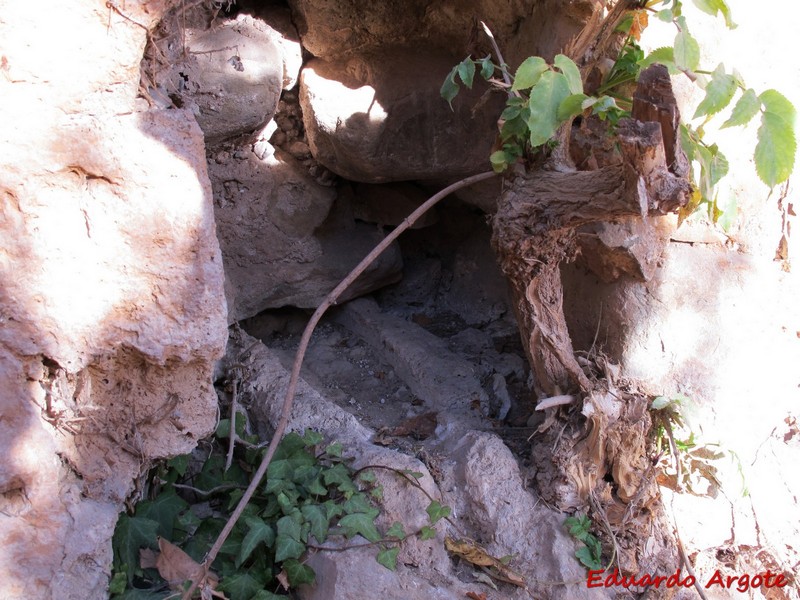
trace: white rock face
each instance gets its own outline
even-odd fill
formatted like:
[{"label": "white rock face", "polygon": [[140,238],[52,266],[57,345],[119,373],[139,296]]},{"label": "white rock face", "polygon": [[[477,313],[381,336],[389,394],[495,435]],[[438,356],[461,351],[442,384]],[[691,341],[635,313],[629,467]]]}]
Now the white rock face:
[{"label": "white rock face", "polygon": [[[111,558],[110,539],[117,515],[143,465],[154,458],[189,451],[215,424],[216,398],[210,381],[213,364],[225,347],[226,313],[221,256],[216,238],[202,134],[192,116],[184,111],[133,112],[146,30],[97,3],[73,0],[37,12],[22,3],[1,3],[2,72],[0,76],[0,112],[3,116],[0,156],[0,448],[0,545],[4,552],[0,593],[3,598],[105,598]],[[165,3],[126,2],[126,16],[147,27],[159,18]]]}]

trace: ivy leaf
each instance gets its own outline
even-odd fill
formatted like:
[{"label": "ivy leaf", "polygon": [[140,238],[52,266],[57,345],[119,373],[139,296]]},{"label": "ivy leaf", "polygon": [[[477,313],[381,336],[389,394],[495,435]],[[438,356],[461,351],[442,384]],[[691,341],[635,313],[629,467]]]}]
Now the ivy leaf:
[{"label": "ivy leaf", "polygon": [[[215,436],[219,439],[225,439],[229,438],[230,432],[230,418],[221,419],[215,432]],[[236,421],[235,426],[235,432],[238,438],[244,436],[246,421],[246,416],[238,411],[235,416]]]},{"label": "ivy leaf", "polygon": [[262,543],[270,548],[275,542],[275,533],[271,526],[266,523],[261,519],[256,517],[249,517],[244,520],[248,527],[248,531],[242,542],[240,550],[235,562],[237,569],[247,560],[255,549]]},{"label": "ivy leaf", "polygon": [[257,592],[250,600],[286,600],[286,596],[281,596],[273,593],[263,589]]},{"label": "ivy leaf", "polygon": [[690,35],[686,22],[685,17],[682,16],[677,18],[677,22],[680,29],[675,38],[674,45],[674,60],[678,67],[683,70],[693,71],[697,68],[700,58],[700,51],[698,42]]},{"label": "ivy leaf", "polygon": [[568,57],[562,54],[557,54],[554,60],[554,65],[563,73],[566,78],[569,88],[570,94],[583,94],[583,84],[580,72],[575,62]]},{"label": "ivy leaf", "polygon": [[441,519],[450,516],[451,512],[450,507],[446,506],[442,506],[439,502],[434,500],[429,505],[426,510],[427,514],[428,513],[431,525],[433,525]]},{"label": "ivy leaf", "polygon": [[325,453],[332,457],[340,458],[342,457],[343,449],[341,442],[334,442],[326,447]]},{"label": "ivy leaf", "polygon": [[365,513],[369,512],[373,508],[363,493],[357,493],[345,502],[343,506],[345,513],[351,514],[360,512]]},{"label": "ivy leaf", "polygon": [[315,581],[315,572],[309,567],[300,563],[299,561],[292,559],[286,561],[283,565],[283,567],[286,572],[289,583],[293,588],[302,584],[307,584],[312,585]]},{"label": "ivy leaf", "polygon": [[530,98],[530,117],[528,121],[528,127],[530,131],[530,142],[533,147],[542,145],[552,138],[561,122],[558,118],[558,108],[565,98],[570,95],[569,86],[566,78],[563,74],[548,70],[540,78],[538,82],[531,91]]},{"label": "ivy leaf", "polygon": [[128,582],[132,583],[134,575],[138,569],[139,561],[139,550],[143,547],[157,549],[157,532],[160,524],[155,520],[139,517],[130,517],[125,514],[121,514],[112,538],[112,545],[114,549],[114,556],[115,570],[122,571],[124,567],[128,575]]},{"label": "ivy leaf", "polygon": [[277,530],[278,534],[275,543],[275,561],[280,562],[289,558],[297,558],[302,555],[305,550],[305,546],[301,541],[302,531],[299,523],[293,516],[285,516],[277,521]]},{"label": "ivy leaf", "polygon": [[721,128],[735,126],[746,125],[759,111],[761,107],[761,102],[754,89],[747,89],[739,99],[734,107],[729,119],[722,124]]},{"label": "ivy leaf", "polygon": [[583,111],[583,103],[590,98],[585,94],[572,94],[571,96],[567,96],[562,103],[558,105],[558,112],[556,115],[560,121],[565,121],[582,113]]},{"label": "ivy leaf", "polygon": [[397,558],[400,548],[398,547],[394,547],[392,548],[385,548],[378,553],[376,558],[377,562],[392,571],[395,571],[397,566]]},{"label": "ivy leaf", "polygon": [[711,115],[715,114],[727,106],[733,97],[737,88],[737,82],[733,75],[725,74],[724,64],[719,64],[713,73],[711,80],[706,87],[706,95],[699,105],[693,117],[695,119],[705,115]]},{"label": "ivy leaf", "polygon": [[475,71],[475,65],[470,56],[468,56],[457,66],[458,74],[465,85],[470,89],[472,88]]},{"label": "ivy leaf", "polygon": [[305,550],[305,545],[296,540],[284,535],[279,534],[276,539],[275,546],[275,562],[280,562],[294,558],[299,558]]},{"label": "ivy leaf", "polygon": [[230,600],[249,600],[260,590],[264,588],[264,582],[260,581],[248,572],[236,572],[223,578],[219,584],[218,589],[223,592],[225,592]]},{"label": "ivy leaf", "polygon": [[310,532],[318,542],[323,543],[327,537],[329,525],[329,519],[319,505],[306,505],[301,508],[301,512],[306,521],[310,524]]},{"label": "ivy leaf", "polygon": [[534,87],[544,72],[549,71],[549,66],[543,58],[536,56],[526,58],[518,68],[515,74],[514,81],[512,87],[512,91],[524,90]]},{"label": "ivy leaf", "polygon": [[791,173],[794,165],[796,149],[796,140],[794,130],[796,112],[792,104],[781,94],[774,90],[767,90],[759,96],[763,109],[761,124],[757,133],[758,140],[754,156],[758,175],[767,186],[772,187],[786,180]]},{"label": "ivy leaf", "polygon": [[346,515],[339,520],[339,526],[345,530],[345,534],[347,538],[351,538],[356,535],[359,534],[370,542],[375,542],[380,541],[381,537],[373,521],[377,515],[377,510],[367,513],[357,513]]},{"label": "ivy leaf", "polygon": [[308,447],[313,446],[319,445],[325,438],[318,432],[312,429],[308,428],[304,432],[302,438],[304,445]]},{"label": "ivy leaf", "polygon": [[167,539],[172,540],[174,524],[177,519],[179,514],[189,507],[188,503],[177,495],[173,489],[168,489],[160,494],[153,501],[142,501],[136,507],[136,517],[151,519],[158,522],[158,535]]},{"label": "ivy leaf", "polygon": [[730,9],[725,0],[693,0],[695,5],[702,11],[712,16],[715,16],[721,12],[729,29],[735,29],[737,26],[732,20]]},{"label": "ivy leaf", "polygon": [[440,89],[440,94],[448,103],[452,107],[452,101],[458,94],[460,89],[458,84],[455,80],[455,77],[458,71],[458,66],[455,66],[450,72],[445,79]]},{"label": "ivy leaf", "polygon": [[395,538],[400,540],[405,538],[405,532],[402,523],[395,521],[392,525],[386,532],[385,537],[390,538]]},{"label": "ivy leaf", "polygon": [[433,527],[427,526],[423,526],[420,530],[419,534],[421,540],[428,540],[433,539],[436,535],[436,531]]}]

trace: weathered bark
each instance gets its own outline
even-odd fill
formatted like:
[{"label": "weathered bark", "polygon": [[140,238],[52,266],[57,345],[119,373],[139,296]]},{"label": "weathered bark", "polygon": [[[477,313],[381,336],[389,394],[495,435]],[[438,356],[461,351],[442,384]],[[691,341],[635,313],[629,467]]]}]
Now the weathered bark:
[{"label": "weathered bark", "polygon": [[[575,171],[562,163],[519,176],[510,182],[493,220],[493,243],[503,271],[509,279],[517,318],[539,397],[573,393],[581,410],[565,414],[557,408],[551,408],[534,444],[533,457],[539,468],[537,476],[543,498],[563,509],[597,505],[623,538],[626,532],[647,532],[660,513],[656,508],[658,496],[651,465],[646,456],[646,435],[650,426],[646,398],[626,389],[613,366],[600,362],[601,379],[584,370],[575,358],[562,307],[563,293],[559,265],[576,254],[575,228],[593,221],[608,221],[618,217],[662,215],[685,205],[691,195],[687,160],[681,150],[677,130],[679,117],[666,68],[655,66],[643,73],[634,101],[633,118],[621,121],[616,132],[620,161],[593,171]],[[622,558],[623,568],[634,570],[641,565],[643,540],[634,542]],[[564,426],[553,427],[559,418]],[[610,473],[613,485],[604,479]]]}]

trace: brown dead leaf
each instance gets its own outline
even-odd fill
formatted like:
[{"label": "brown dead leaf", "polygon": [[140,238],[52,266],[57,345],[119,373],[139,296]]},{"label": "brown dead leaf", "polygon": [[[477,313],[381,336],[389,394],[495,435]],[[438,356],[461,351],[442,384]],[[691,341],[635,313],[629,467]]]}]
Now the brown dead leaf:
[{"label": "brown dead leaf", "polygon": [[[202,564],[196,562],[179,547],[160,537],[158,537],[159,552],[147,549],[140,550],[140,564],[142,568],[156,568],[161,576],[169,585],[172,590],[180,592],[185,581],[190,580],[202,573],[204,568]],[[202,597],[226,598],[223,594],[214,590],[218,583],[218,577],[215,573],[208,571],[198,585]]]},{"label": "brown dead leaf", "polygon": [[278,581],[284,589],[288,591],[290,588],[290,584],[288,578],[288,574],[284,568],[276,577]]},{"label": "brown dead leaf", "polygon": [[434,434],[437,423],[437,412],[428,412],[417,416],[406,419],[397,426],[388,431],[389,435],[396,436],[409,436],[419,440],[423,440]]},{"label": "brown dead leaf", "polygon": [[481,594],[474,592],[470,591],[466,593],[466,597],[471,599],[472,600],[486,600],[486,597],[487,598],[485,593],[479,593]]},{"label": "brown dead leaf", "polygon": [[630,31],[630,35],[638,41],[640,40],[642,32],[647,28],[649,19],[647,11],[643,10],[640,10],[633,13],[633,19]]},{"label": "brown dead leaf", "polygon": [[490,555],[481,547],[473,541],[469,540],[456,540],[448,536],[445,539],[445,546],[447,550],[474,565],[484,567],[487,573],[494,578],[521,587],[526,587],[526,583],[524,577],[514,571],[507,566],[500,560]]}]

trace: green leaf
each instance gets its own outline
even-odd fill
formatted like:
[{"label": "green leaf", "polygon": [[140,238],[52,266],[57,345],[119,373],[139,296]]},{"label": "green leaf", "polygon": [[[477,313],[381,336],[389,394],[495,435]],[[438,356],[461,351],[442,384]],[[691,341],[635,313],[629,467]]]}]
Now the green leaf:
[{"label": "green leaf", "polygon": [[674,45],[674,56],[675,62],[680,69],[684,70],[693,71],[697,68],[700,58],[700,51],[698,42],[691,36],[684,16],[676,18],[680,30],[675,38]]},{"label": "green leaf", "polygon": [[328,456],[339,458],[342,456],[343,448],[342,444],[339,442],[334,442],[326,447],[325,452]]},{"label": "green leaf", "polygon": [[580,72],[575,62],[568,57],[562,54],[557,54],[554,60],[554,64],[565,76],[568,84],[569,90],[571,94],[583,94],[583,84]]},{"label": "green leaf", "polygon": [[591,526],[591,520],[585,515],[582,514],[577,517],[569,517],[565,519],[564,524],[567,528],[571,536],[575,537],[577,539],[582,541],[586,538]]},{"label": "green leaf", "polygon": [[374,521],[378,513],[377,509],[366,513],[357,513],[346,515],[339,520],[338,525],[344,529],[347,538],[351,538],[356,535],[360,535],[371,542],[375,542],[380,541],[381,537],[374,523]]},{"label": "green leaf", "polygon": [[367,470],[359,473],[358,479],[365,483],[375,483],[377,479],[375,472],[371,470]]},{"label": "green leaf", "polygon": [[387,531],[385,535],[386,538],[392,538],[403,539],[406,535],[402,523],[396,521],[392,525]]},{"label": "green leaf", "polygon": [[577,94],[573,94],[564,99],[558,107],[557,118],[562,121],[565,121],[582,113],[584,109],[583,103],[590,98],[585,94],[581,93]]},{"label": "green leaf", "polygon": [[673,47],[662,47],[654,50],[646,57],[638,62],[639,65],[642,71],[653,64],[661,64],[667,67],[670,73],[673,74],[679,73],[677,67],[675,60],[675,52]]},{"label": "green leaf", "polygon": [[326,485],[335,485],[340,492],[353,492],[357,491],[350,472],[348,470],[343,464],[339,463],[323,471],[323,479]]},{"label": "green leaf", "polygon": [[575,556],[579,559],[581,563],[589,569],[594,570],[598,570],[602,568],[602,565],[599,560],[595,557],[587,546],[583,546],[575,552]]},{"label": "green leaf", "polygon": [[495,68],[490,56],[488,56],[481,60],[481,70],[480,75],[486,80],[490,79],[494,73]]},{"label": "green leaf", "polygon": [[512,91],[525,90],[533,87],[539,80],[543,73],[549,70],[549,66],[543,58],[535,56],[533,57],[528,57],[518,68],[515,74],[512,87]]},{"label": "green leaf", "polygon": [[457,73],[458,66],[455,66],[450,72],[445,79],[440,89],[440,95],[449,103],[452,109],[452,101],[458,94],[460,90],[458,83],[454,80]]},{"label": "green leaf", "polygon": [[112,546],[114,550],[114,568],[118,571],[127,570],[129,584],[132,583],[135,573],[139,567],[139,551],[142,547],[157,549],[157,535],[159,524],[156,520],[139,517],[131,517],[121,513],[112,538]]},{"label": "green leaf", "polygon": [[109,583],[109,594],[113,596],[124,593],[127,586],[128,577],[126,571],[122,571],[120,572],[115,572]]},{"label": "green leaf", "polygon": [[[230,430],[230,418],[221,419],[215,432],[215,436],[219,439],[225,439],[229,438]],[[241,437],[244,435],[246,423],[246,416],[238,411],[236,414],[236,419],[235,430],[237,437]]]},{"label": "green leaf", "polygon": [[499,173],[503,172],[507,169],[509,165],[506,154],[503,150],[499,150],[492,153],[489,158],[491,164],[494,172]]},{"label": "green leaf", "polygon": [[563,74],[548,70],[541,77],[530,93],[530,117],[528,121],[528,125],[530,132],[530,142],[533,147],[543,145],[552,138],[561,122],[558,118],[558,108],[565,98],[570,95],[569,88],[566,78]]},{"label": "green leaf", "polygon": [[433,527],[427,526],[423,526],[419,532],[420,539],[424,541],[425,540],[433,539],[436,535],[436,531]]},{"label": "green leaf", "polygon": [[702,11],[712,16],[715,16],[721,12],[729,29],[733,29],[738,26],[732,21],[730,9],[725,0],[693,0],[695,5]]},{"label": "green leaf", "polygon": [[770,112],[763,112],[761,122],[757,135],[758,140],[754,155],[756,166],[756,170],[761,180],[769,187],[773,187],[786,180],[792,172],[795,159],[796,143],[793,127],[778,115]]},{"label": "green leaf", "polygon": [[670,405],[672,401],[668,397],[664,396],[658,396],[652,401],[651,405],[651,409],[656,410],[661,410],[665,408]]},{"label": "green leaf", "polygon": [[324,439],[322,435],[318,432],[312,429],[306,428],[302,437],[305,446],[309,447],[319,445]]},{"label": "green leaf", "polygon": [[323,543],[327,537],[329,525],[329,520],[321,506],[312,504],[301,507],[301,512],[306,521],[310,524],[310,532],[318,542]]},{"label": "green leaf", "polygon": [[669,9],[663,9],[658,12],[656,16],[661,20],[670,24],[673,20],[673,12]]},{"label": "green leaf", "polygon": [[459,76],[468,89],[472,88],[475,71],[475,65],[472,59],[468,56],[457,67]]},{"label": "green leaf", "polygon": [[218,589],[226,594],[230,600],[250,600],[258,591],[263,589],[264,584],[249,573],[245,572],[237,572],[229,576],[223,577],[219,584]]},{"label": "green leaf", "polygon": [[315,581],[315,573],[311,568],[298,562],[297,560],[292,559],[286,561],[283,565],[283,567],[286,571],[289,582],[293,588],[302,584],[307,584],[312,585]]},{"label": "green leaf", "polygon": [[705,97],[699,105],[693,117],[695,119],[705,115],[711,115],[715,114],[727,106],[733,97],[737,88],[737,82],[733,75],[725,73],[724,65],[720,63],[713,73],[711,81],[707,84]]},{"label": "green leaf", "polygon": [[342,505],[345,513],[349,513],[368,512],[373,509],[364,493],[356,493]]},{"label": "green leaf", "polygon": [[429,505],[426,510],[428,514],[431,525],[435,524],[442,518],[450,517],[451,511],[450,506],[442,506],[439,502],[434,500]]},{"label": "green leaf", "polygon": [[153,501],[142,501],[136,507],[136,517],[140,517],[157,521],[159,525],[158,530],[158,535],[170,540],[172,540],[174,524],[178,517],[178,515],[188,508],[188,503],[177,495],[174,489],[168,489],[160,494]]},{"label": "green leaf", "polygon": [[257,592],[250,600],[286,600],[286,596],[278,595],[266,590],[262,589]]},{"label": "green leaf", "polygon": [[376,559],[378,563],[390,570],[395,572],[397,565],[397,557],[400,549],[399,547],[385,548],[378,552]]},{"label": "green leaf", "polygon": [[761,102],[754,89],[747,89],[738,100],[734,107],[729,119],[722,124],[721,128],[745,125],[751,121],[754,116],[758,113],[761,107]]},{"label": "green leaf", "polygon": [[256,517],[249,517],[244,520],[249,530],[242,541],[238,556],[235,561],[235,566],[238,568],[247,560],[255,549],[262,543],[267,547],[271,547],[275,542],[275,533],[272,527],[261,519]]},{"label": "green leaf", "polygon": [[279,534],[276,539],[275,546],[275,562],[281,562],[293,558],[298,558],[302,555],[306,548],[304,544],[288,536]]},{"label": "green leaf", "polygon": [[185,454],[176,456],[167,461],[167,467],[176,471],[182,477],[185,473],[189,463],[190,455]]}]

